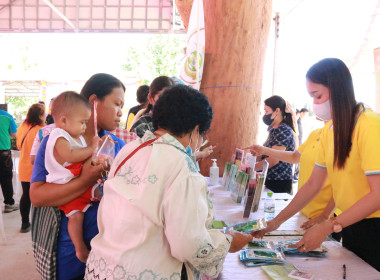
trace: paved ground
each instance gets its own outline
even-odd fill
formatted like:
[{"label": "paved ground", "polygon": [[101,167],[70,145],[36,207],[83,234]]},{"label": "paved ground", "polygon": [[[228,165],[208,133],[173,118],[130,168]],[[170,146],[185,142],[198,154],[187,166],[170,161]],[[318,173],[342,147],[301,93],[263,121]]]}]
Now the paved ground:
[{"label": "paved ground", "polygon": [[[0,280],[36,280],[40,279],[39,275],[35,268],[35,264],[33,255],[31,237],[31,232],[25,233],[20,233],[19,231],[21,227],[21,216],[19,211],[15,211],[10,213],[1,213],[3,218],[5,233],[5,239],[2,238],[1,229],[0,230]],[[15,171],[13,177],[14,199],[18,202],[22,193],[21,185],[18,180],[18,176]],[[0,205],[3,206],[3,196],[0,188]],[[0,227],[1,225],[1,215],[0,217]]]},{"label": "paved ground", "polygon": [[5,239],[1,239],[1,231],[0,234],[0,280],[21,280],[25,279],[30,280],[35,280],[40,279],[39,275],[36,270],[35,267],[31,242],[31,233],[21,233],[19,232],[21,225],[21,218],[19,210],[9,213],[2,213],[4,222],[5,232]]}]

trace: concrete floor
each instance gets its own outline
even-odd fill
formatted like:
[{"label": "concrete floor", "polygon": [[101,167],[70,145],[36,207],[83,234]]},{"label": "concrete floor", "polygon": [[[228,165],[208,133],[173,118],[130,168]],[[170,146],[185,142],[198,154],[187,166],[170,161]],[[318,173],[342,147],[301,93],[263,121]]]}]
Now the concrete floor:
[{"label": "concrete floor", "polygon": [[[31,232],[25,233],[20,233],[21,223],[21,218],[20,211],[14,211],[10,213],[1,213],[3,218],[5,234],[5,239],[2,235],[1,228],[1,215],[0,218],[0,280],[36,280],[41,279],[36,269],[33,254],[31,238]],[[22,194],[21,184],[18,180],[17,168],[18,162],[18,151],[15,158],[13,158],[14,168],[13,180],[14,198],[17,204],[18,203]],[[3,196],[0,188],[0,209],[3,209]]]},{"label": "concrete floor", "polygon": [[35,268],[35,264],[33,255],[31,237],[31,232],[25,233],[21,233],[19,232],[21,225],[21,218],[19,210],[9,213],[2,213],[5,231],[5,239],[1,237],[1,232],[0,235],[0,280],[21,280],[25,279],[30,280],[36,280],[41,278]]}]

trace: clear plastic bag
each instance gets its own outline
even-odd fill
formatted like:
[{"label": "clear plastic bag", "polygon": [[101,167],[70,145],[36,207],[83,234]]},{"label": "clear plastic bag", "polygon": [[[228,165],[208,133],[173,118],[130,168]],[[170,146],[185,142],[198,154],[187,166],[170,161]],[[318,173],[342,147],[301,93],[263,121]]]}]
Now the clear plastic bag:
[{"label": "clear plastic bag", "polygon": [[110,166],[115,156],[115,144],[111,137],[110,136],[106,136],[103,141],[100,141],[97,148],[92,155],[92,164],[94,165],[103,164],[106,166]]}]

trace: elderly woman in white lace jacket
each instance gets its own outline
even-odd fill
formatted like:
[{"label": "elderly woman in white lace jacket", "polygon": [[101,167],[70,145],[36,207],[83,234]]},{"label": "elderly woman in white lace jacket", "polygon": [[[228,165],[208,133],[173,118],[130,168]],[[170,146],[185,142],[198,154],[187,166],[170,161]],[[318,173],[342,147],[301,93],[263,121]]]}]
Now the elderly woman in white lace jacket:
[{"label": "elderly woman in white lace jacket", "polygon": [[143,138],[126,145],[119,153],[112,165],[108,179],[104,186],[104,196],[101,201],[98,216],[99,233],[91,242],[92,250],[88,259],[85,279],[155,279],[159,280],[200,279],[202,274],[216,278],[223,268],[223,263],[228,252],[240,250],[253,236],[232,232],[225,234],[218,230],[210,229],[214,213],[213,205],[210,199],[205,178],[197,172],[194,163],[193,151],[198,150],[203,140],[203,135],[210,127],[213,114],[212,109],[205,95],[186,86],[178,85],[166,90],[157,102],[153,112],[153,121],[156,129],[154,133],[147,131]]}]

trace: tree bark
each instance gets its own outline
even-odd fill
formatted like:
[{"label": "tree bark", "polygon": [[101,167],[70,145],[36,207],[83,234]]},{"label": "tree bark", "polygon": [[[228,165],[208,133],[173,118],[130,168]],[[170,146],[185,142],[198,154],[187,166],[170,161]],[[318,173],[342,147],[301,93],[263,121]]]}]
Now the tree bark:
[{"label": "tree bark", "polygon": [[260,109],[263,67],[270,25],[272,4],[271,0],[234,1],[230,0],[204,0],[205,26],[206,42],[204,71],[200,90],[208,96],[214,111],[214,118],[209,134],[210,143],[217,146],[211,156],[201,162],[201,174],[208,176],[212,158],[218,159],[218,164],[221,176],[224,169],[225,162],[230,161],[236,147],[243,147],[256,143],[257,138]]}]

